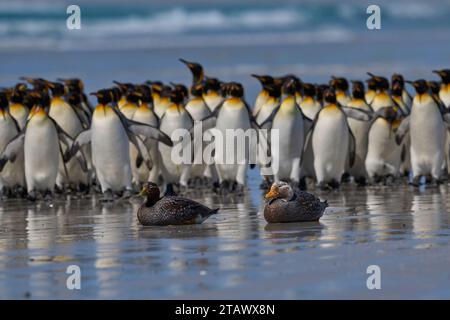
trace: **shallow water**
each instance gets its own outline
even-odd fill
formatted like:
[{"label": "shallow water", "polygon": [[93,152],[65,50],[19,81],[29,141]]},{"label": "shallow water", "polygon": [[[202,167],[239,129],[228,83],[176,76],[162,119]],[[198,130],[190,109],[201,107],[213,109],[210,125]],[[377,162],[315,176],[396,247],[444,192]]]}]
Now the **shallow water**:
[{"label": "shallow water", "polygon": [[[449,186],[419,190],[406,186],[359,188],[345,185],[340,192],[316,192],[322,199],[327,199],[330,205],[320,222],[267,225],[260,212],[262,201],[257,179],[251,179],[249,191],[242,197],[220,197],[207,193],[191,193],[190,196],[212,207],[221,206],[220,214],[212,217],[202,225],[175,227],[143,227],[137,224],[135,213],[141,201],[137,198],[121,203],[101,204],[95,198],[81,199],[57,199],[50,203],[30,203],[20,200],[10,200],[3,202],[0,208],[0,298],[55,298],[60,299],[115,298],[282,298],[450,298],[450,258],[448,253],[450,217],[447,198]],[[366,268],[373,263],[381,267],[382,290],[368,290],[366,286]],[[81,268],[81,290],[67,290],[65,268],[74,264]]]}]

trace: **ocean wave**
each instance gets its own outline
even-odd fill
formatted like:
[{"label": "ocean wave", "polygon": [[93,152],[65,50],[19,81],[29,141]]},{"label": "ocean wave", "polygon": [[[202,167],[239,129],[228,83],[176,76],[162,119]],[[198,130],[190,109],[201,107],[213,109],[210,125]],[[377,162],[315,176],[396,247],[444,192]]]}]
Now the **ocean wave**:
[{"label": "ocean wave", "polygon": [[[26,41],[56,45],[61,48],[71,47],[73,42],[77,40],[77,47],[89,47],[91,43],[111,43],[111,38],[116,43],[128,43],[130,47],[161,47],[189,45],[206,46],[211,43],[218,45],[225,43],[243,45],[269,41],[276,42],[280,33],[283,40],[293,42],[316,41],[318,34],[323,41],[344,41],[356,33],[365,32],[366,4],[358,1],[345,1],[341,2],[319,1],[292,2],[282,5],[265,2],[261,5],[253,4],[253,6],[236,1],[231,5],[217,5],[213,3],[178,5],[160,4],[156,7],[144,2],[132,5],[127,3],[115,2],[108,5],[98,1],[84,1],[81,5],[82,30],[68,30],[66,27],[64,2],[50,1],[19,1],[0,2],[0,48],[6,48],[9,43],[9,49],[26,46]],[[380,1],[383,25],[388,25],[391,31],[397,28],[424,28],[428,26],[446,28],[450,27],[450,21],[446,18],[450,13],[449,0],[431,0],[424,3],[416,1]]]}]

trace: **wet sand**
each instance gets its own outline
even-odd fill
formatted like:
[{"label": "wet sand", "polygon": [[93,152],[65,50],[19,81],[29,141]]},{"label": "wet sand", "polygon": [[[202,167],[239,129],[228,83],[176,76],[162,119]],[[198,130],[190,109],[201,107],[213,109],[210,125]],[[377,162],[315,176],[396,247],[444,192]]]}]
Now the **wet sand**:
[{"label": "wet sand", "polygon": [[[450,256],[448,252],[450,229],[449,201],[447,197],[449,186],[419,190],[404,186],[358,188],[353,186],[344,186],[340,192],[314,192],[331,204],[320,222],[267,225],[261,213],[262,199],[256,178],[251,180],[249,191],[242,197],[218,197],[210,193],[192,192],[190,196],[212,207],[220,206],[221,212],[201,225],[177,227],[143,227],[137,224],[135,213],[141,201],[137,198],[116,204],[101,204],[95,196],[84,199],[56,199],[51,202],[31,203],[21,200],[3,201],[0,207],[0,298],[63,299],[173,299],[249,299],[374,298],[450,298]],[[368,290],[366,286],[366,268],[373,263],[381,267],[381,290]],[[67,290],[65,269],[74,263],[81,268],[81,290]]]}]

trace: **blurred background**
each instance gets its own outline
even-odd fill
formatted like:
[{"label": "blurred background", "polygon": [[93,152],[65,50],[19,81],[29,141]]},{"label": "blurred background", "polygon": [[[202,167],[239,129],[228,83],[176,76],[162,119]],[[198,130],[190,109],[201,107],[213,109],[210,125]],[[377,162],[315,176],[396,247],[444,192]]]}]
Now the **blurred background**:
[{"label": "blurred background", "polygon": [[[327,81],[330,75],[343,75],[351,79],[364,78],[366,70],[388,75],[394,72],[401,72],[408,78],[436,78],[430,71],[435,68],[450,67],[450,0],[410,0],[368,1],[364,0],[316,1],[215,0],[123,1],[81,0],[77,1],[53,0],[1,0],[0,5],[0,86],[10,86],[20,76],[38,76],[51,79],[59,77],[77,76],[83,78],[90,91],[111,85],[112,80],[139,82],[145,80],[190,81],[190,73],[177,59],[181,57],[202,63],[209,75],[225,80],[240,80],[246,85],[248,101],[252,101],[259,87],[255,79],[250,77],[250,73],[266,73],[276,75],[295,73],[305,81]],[[66,6],[75,3],[81,7],[81,30],[66,29]],[[367,6],[376,3],[381,7],[382,30],[367,30]]]}]

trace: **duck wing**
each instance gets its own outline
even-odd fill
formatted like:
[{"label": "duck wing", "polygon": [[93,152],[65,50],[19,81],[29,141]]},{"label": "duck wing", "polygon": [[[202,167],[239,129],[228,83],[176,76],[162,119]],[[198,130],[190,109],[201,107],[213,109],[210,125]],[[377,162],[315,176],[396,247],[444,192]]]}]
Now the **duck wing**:
[{"label": "duck wing", "polygon": [[320,201],[320,199],[315,196],[314,195],[307,192],[299,191],[300,192],[296,192],[296,197],[295,202],[303,208],[303,212],[309,214],[313,215],[317,215],[319,212],[321,216],[322,215],[324,210],[328,205],[329,204],[325,201]]},{"label": "duck wing", "polygon": [[177,220],[184,221],[190,220],[196,218],[199,214],[203,217],[207,217],[213,214],[217,213],[217,209],[211,209],[204,205],[192,200],[186,198],[175,196],[167,196],[169,197],[164,197],[157,202],[158,209],[163,211],[168,215],[176,217]]}]

